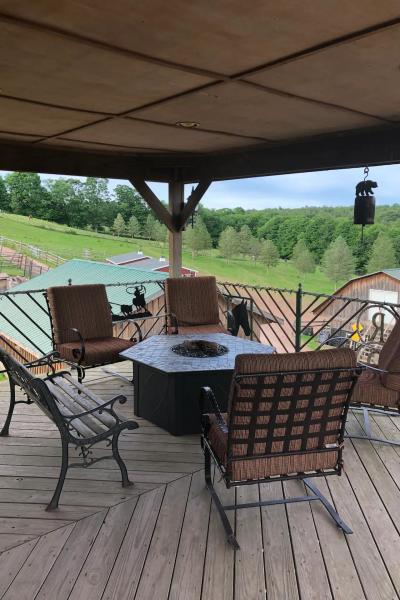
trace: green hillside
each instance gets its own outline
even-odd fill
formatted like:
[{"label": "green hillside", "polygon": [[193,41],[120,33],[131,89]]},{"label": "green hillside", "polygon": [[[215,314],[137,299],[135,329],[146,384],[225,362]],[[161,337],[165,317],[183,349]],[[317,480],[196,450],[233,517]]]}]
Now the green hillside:
[{"label": "green hillside", "polygon": [[[168,254],[167,244],[138,239],[118,238],[109,235],[93,233],[89,231],[76,229],[43,220],[11,214],[0,213],[0,235],[36,246],[65,258],[86,258],[103,261],[106,257],[130,251],[134,252],[139,250],[154,257]],[[183,250],[183,261],[186,266],[193,268],[204,274],[213,274],[220,280],[233,281],[246,284],[293,288],[297,287],[300,280],[299,276],[290,262],[280,261],[277,267],[267,270],[262,264],[243,259],[235,259],[228,262],[218,255],[218,250],[212,250],[203,255],[192,258],[190,252]],[[318,268],[315,273],[306,275],[302,282],[306,290],[319,292],[328,293],[333,292],[333,285]]]}]

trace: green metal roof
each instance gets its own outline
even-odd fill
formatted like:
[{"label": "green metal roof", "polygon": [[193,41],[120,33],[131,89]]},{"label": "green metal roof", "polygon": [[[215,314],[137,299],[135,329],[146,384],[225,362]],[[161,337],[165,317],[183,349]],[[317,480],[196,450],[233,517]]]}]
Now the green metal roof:
[{"label": "green metal roof", "polygon": [[[74,285],[100,283],[113,285],[107,288],[107,293],[109,301],[118,305],[132,303],[132,293],[128,293],[125,285],[119,286],[115,284],[140,284],[145,283],[147,302],[161,294],[160,286],[155,282],[162,281],[168,277],[167,273],[147,271],[85,260],[73,259],[33,279],[23,283],[13,288],[8,293],[0,294],[0,331],[21,344],[39,354],[49,352],[52,348],[50,323],[47,313],[47,307],[43,292],[47,287],[55,286],[68,285],[70,279]],[[118,307],[114,306],[114,313],[119,313]]]},{"label": "green metal roof", "polygon": [[384,269],[382,272],[392,277],[400,280],[400,269],[396,268],[397,269],[393,268],[394,269]]}]

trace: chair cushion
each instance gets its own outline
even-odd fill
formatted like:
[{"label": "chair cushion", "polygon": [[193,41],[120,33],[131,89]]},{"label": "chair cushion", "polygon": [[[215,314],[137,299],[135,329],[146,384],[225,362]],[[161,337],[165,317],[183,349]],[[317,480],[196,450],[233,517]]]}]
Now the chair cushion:
[{"label": "chair cushion", "polygon": [[177,317],[179,326],[186,326],[215,324],[219,324],[219,310],[217,289],[215,277],[205,277],[175,278],[168,278],[165,282],[165,291],[167,308],[167,312],[173,314]]},{"label": "chair cushion", "polygon": [[[106,364],[122,360],[119,353],[133,346],[135,342],[128,340],[112,337],[98,338],[85,341],[85,356],[83,361],[81,362],[82,366],[91,366],[97,364]],[[79,359],[80,344],[76,342],[68,342],[70,343],[58,344],[56,348],[63,359],[76,363]]]},{"label": "chair cushion", "polygon": [[[338,456],[338,449],[336,448],[322,452],[309,452],[305,454],[290,454],[283,456],[265,455],[261,458],[251,458],[251,460],[237,460],[227,463],[227,444],[228,434],[221,431],[214,415],[208,415],[211,422],[211,426],[207,436],[210,444],[215,454],[226,469],[228,475],[232,481],[241,481],[261,479],[274,476],[285,475],[323,470],[332,470],[337,466]],[[224,417],[227,422],[227,414],[223,414]]]},{"label": "chair cushion", "polygon": [[201,334],[216,333],[220,333],[229,334],[228,330],[225,329],[222,325],[218,323],[218,324],[201,325],[191,326],[179,326],[178,329],[179,334]]},{"label": "chair cushion", "polygon": [[363,371],[356,384],[351,399],[351,404],[362,404],[386,407],[400,409],[400,393],[397,391],[384,386],[381,380],[382,376],[376,371],[369,369]]},{"label": "chair cushion", "polygon": [[47,298],[52,321],[53,335],[55,345],[77,341],[77,336],[70,328],[75,328],[79,330],[84,339],[104,338],[113,336],[113,330],[111,312],[107,297],[105,285],[99,284],[92,285],[78,285],[51,287],[47,289]]}]

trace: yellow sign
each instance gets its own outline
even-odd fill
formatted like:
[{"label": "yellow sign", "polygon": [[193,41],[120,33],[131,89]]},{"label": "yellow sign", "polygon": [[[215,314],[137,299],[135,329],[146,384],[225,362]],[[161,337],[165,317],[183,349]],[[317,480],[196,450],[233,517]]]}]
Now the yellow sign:
[{"label": "yellow sign", "polygon": [[358,325],[355,323],[351,325],[352,330],[355,332],[351,337],[350,339],[355,342],[357,342],[361,341],[360,335],[358,335],[362,332],[363,328],[363,326],[360,322]]}]

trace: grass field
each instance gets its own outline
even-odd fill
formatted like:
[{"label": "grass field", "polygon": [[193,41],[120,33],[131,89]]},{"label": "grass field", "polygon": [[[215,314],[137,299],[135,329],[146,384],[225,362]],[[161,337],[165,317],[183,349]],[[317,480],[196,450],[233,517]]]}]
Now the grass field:
[{"label": "grass field", "polygon": [[[138,239],[118,238],[109,235],[99,234],[83,230],[69,228],[63,225],[37,219],[2,213],[0,217],[0,235],[36,246],[65,258],[89,258],[93,260],[103,260],[109,256],[127,252],[140,250],[154,257],[167,254],[169,248],[156,242]],[[296,288],[300,280],[305,290],[326,293],[333,293],[333,285],[318,268],[315,273],[300,277],[290,262],[281,261],[277,267],[268,270],[262,264],[243,259],[236,259],[229,262],[219,256],[217,250],[212,250],[203,255],[192,258],[191,253],[184,249],[183,256],[183,263],[187,266],[197,270],[202,274],[213,274],[220,280],[239,282],[245,284],[271,286],[282,288]]]}]

